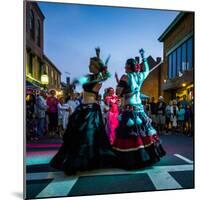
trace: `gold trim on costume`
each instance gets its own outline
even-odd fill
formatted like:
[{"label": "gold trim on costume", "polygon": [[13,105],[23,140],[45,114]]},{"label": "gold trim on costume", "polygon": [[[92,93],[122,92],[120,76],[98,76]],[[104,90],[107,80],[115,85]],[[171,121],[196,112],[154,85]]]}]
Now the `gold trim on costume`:
[{"label": "gold trim on costume", "polygon": [[139,149],[148,147],[154,143],[152,142],[146,145],[142,145],[140,146],[135,148],[123,149],[115,147],[111,147],[114,149],[122,152],[125,152],[137,150]]}]

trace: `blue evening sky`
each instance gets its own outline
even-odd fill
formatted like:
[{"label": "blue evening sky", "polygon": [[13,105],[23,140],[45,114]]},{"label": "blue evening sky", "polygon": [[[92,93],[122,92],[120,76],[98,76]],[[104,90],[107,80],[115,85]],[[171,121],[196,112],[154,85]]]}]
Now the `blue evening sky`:
[{"label": "blue evening sky", "polygon": [[[110,53],[112,55],[108,65],[112,77],[104,83],[101,91],[110,86],[115,87],[116,83],[114,77],[116,71],[120,77],[124,72],[124,65],[127,58],[138,56],[139,48],[144,48],[146,56],[152,55],[153,58],[159,57],[163,57],[163,44],[158,41],[159,37],[171,22],[172,22],[179,12],[172,11],[126,8],[81,5],[58,3],[39,2],[38,4],[42,11],[45,17],[44,26],[44,52],[55,64],[62,73],[62,81],[66,80],[66,72],[70,72],[71,79],[81,76],[88,73],[89,58],[96,55],[94,48],[98,46],[101,48],[101,57],[104,61]],[[79,92],[81,87],[76,87]]]}]

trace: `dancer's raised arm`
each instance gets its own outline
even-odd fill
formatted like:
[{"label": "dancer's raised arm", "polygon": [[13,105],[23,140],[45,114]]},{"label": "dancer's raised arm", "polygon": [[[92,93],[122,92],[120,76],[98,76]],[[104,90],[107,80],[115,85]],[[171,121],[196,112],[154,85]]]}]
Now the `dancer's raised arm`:
[{"label": "dancer's raised arm", "polygon": [[143,77],[145,80],[149,73],[149,65],[146,58],[145,59],[144,53],[144,49],[140,49],[139,52],[141,56],[142,60],[144,64],[144,68],[143,72],[140,73],[143,73],[144,77]]}]

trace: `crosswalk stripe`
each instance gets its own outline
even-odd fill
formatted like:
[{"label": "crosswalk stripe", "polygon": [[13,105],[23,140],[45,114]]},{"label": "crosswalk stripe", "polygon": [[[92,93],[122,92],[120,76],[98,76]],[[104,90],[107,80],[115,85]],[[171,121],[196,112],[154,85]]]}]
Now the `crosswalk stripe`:
[{"label": "crosswalk stripe", "polygon": [[[77,173],[76,177],[82,176],[80,177],[88,176],[92,176],[111,175],[135,174],[148,173],[159,173],[166,172],[185,171],[192,171],[193,169],[193,165],[189,164],[184,164],[186,165],[181,165],[163,166],[154,166],[140,170],[129,171],[121,169],[103,169],[88,171]],[[66,176],[63,172],[58,171],[60,172],[46,172],[32,173],[28,173],[26,177],[27,180],[38,180],[45,179],[62,178],[62,177],[67,179],[70,176]]]},{"label": "crosswalk stripe", "polygon": [[156,171],[154,172],[147,172],[147,173],[154,185],[157,190],[168,189],[179,189],[183,187],[167,172]]},{"label": "crosswalk stripe", "polygon": [[[52,172],[48,172],[26,173],[26,180],[32,181],[33,180],[38,180],[53,179],[40,193],[36,195],[36,198],[64,196],[68,196],[72,188],[80,177],[96,176],[111,175],[125,175],[142,174],[146,173],[150,179],[157,190],[170,189],[179,189],[183,187],[168,173],[170,172],[189,171],[193,171],[193,161],[179,154],[173,154],[177,157],[189,164],[178,165],[160,166],[156,166],[156,165],[141,169],[130,171],[132,170],[127,170],[115,168],[103,169],[98,169],[90,171],[86,171],[80,172],[73,176],[67,176],[64,172],[60,171]],[[40,155],[39,158],[34,155],[27,158],[27,165],[31,165],[38,162],[41,159],[43,162],[48,163],[51,157],[50,155],[46,156]]]},{"label": "crosswalk stripe", "polygon": [[193,161],[179,154],[175,154],[173,155],[185,161],[190,164],[193,164]]},{"label": "crosswalk stripe", "polygon": [[67,196],[74,185],[78,179],[78,178],[76,175],[75,177],[71,176],[69,177],[60,177],[55,179],[44,188],[36,197],[37,198],[50,197],[63,196]]}]

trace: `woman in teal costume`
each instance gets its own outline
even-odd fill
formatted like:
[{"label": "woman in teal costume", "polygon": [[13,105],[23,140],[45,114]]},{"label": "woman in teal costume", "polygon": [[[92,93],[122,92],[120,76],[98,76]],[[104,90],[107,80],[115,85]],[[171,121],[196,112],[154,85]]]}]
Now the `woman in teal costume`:
[{"label": "woman in teal costume", "polygon": [[50,166],[57,169],[60,169],[66,172],[66,174],[73,174],[79,171],[92,169],[102,167],[110,167],[115,157],[109,142],[104,126],[100,107],[97,100],[99,91],[101,87],[103,82],[109,77],[109,73],[107,70],[107,65],[109,57],[104,64],[100,58],[100,50],[98,47],[96,50],[96,57],[91,57],[89,66],[90,74],[87,75],[75,81],[75,83],[82,84],[83,88],[83,100],[82,104],[78,106],[72,115],[70,116],[68,125],[65,133],[63,139],[63,143],[56,155],[53,158],[50,163]]},{"label": "woman in teal costume", "polygon": [[123,108],[119,116],[119,126],[115,130],[116,134],[116,138],[113,145],[113,148],[118,158],[118,166],[130,169],[134,168],[143,167],[149,164],[159,161],[161,156],[165,155],[165,152],[161,144],[156,130],[152,127],[151,123],[152,121],[147,115],[144,111],[140,96],[140,92],[143,81],[146,79],[149,73],[149,66],[146,58],[144,58],[144,51],[142,48],[140,51],[143,63],[143,70],[141,70],[141,65],[131,58],[127,60],[125,68],[126,74],[122,76],[118,84],[117,89],[117,95],[122,98]]}]

